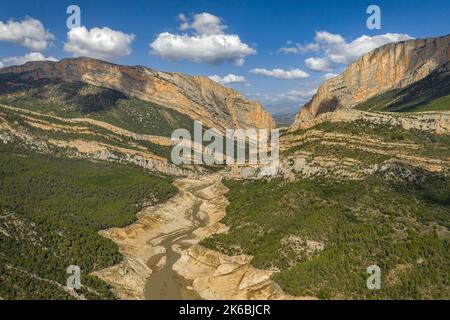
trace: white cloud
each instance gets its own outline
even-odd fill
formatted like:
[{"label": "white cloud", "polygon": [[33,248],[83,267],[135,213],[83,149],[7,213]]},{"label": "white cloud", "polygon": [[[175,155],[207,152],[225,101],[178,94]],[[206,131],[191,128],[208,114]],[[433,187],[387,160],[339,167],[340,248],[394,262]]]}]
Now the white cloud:
[{"label": "white cloud", "polygon": [[45,57],[42,53],[36,52],[32,52],[22,56],[18,56],[8,57],[0,59],[0,66],[21,65],[31,61],[57,61],[57,59],[51,56],[49,57]]},{"label": "white cloud", "polygon": [[179,18],[182,23],[180,26],[180,30],[185,31],[191,29],[195,30],[198,35],[211,35],[224,34],[224,30],[227,29],[227,26],[222,24],[221,18],[218,17],[209,13],[202,13],[193,15],[192,22],[183,14],[179,14]]},{"label": "white cloud", "polygon": [[215,75],[208,77],[212,80],[217,82],[221,84],[230,84],[243,83],[247,83],[247,81],[245,78],[245,77],[232,74],[228,74],[227,76],[221,78],[220,76],[216,75]]},{"label": "white cloud", "polygon": [[307,52],[310,51],[316,51],[320,50],[320,46],[318,44],[314,43],[309,43],[311,44],[308,44],[304,46],[302,46],[303,51]]},{"label": "white cloud", "polygon": [[332,73],[325,73],[323,77],[327,80],[335,77],[339,75],[338,74]]},{"label": "white cloud", "polygon": [[266,110],[273,114],[285,113],[289,113],[296,114],[300,105],[302,105],[311,100],[312,97],[318,90],[309,86],[301,89],[272,94],[268,94],[256,93],[249,97],[259,100],[263,103]]},{"label": "white cloud", "polygon": [[0,69],[4,67],[4,65],[0,60]]},{"label": "white cloud", "polygon": [[185,59],[197,63],[201,63],[218,64],[226,62],[230,62],[235,65],[243,66],[246,56],[256,54],[256,50],[243,43],[238,35],[223,33],[228,28],[222,22],[220,18],[208,13],[195,14],[191,19],[182,14],[177,17],[181,20],[180,30],[185,31],[191,31],[191,34],[174,34],[167,32],[159,34],[155,40],[149,45],[151,49],[150,53],[170,60],[180,60]]},{"label": "white cloud", "polygon": [[325,71],[329,72],[332,71],[333,65],[331,61],[327,58],[308,58],[306,59],[305,60],[305,64],[310,70],[317,71]]},{"label": "white cloud", "polygon": [[402,41],[412,39],[408,34],[397,34],[389,33],[372,37],[364,35],[351,42],[347,43],[342,36],[324,31],[316,33],[315,42],[318,43],[326,56],[322,58],[310,58],[305,60],[305,62],[310,69],[318,71],[329,71],[334,67],[340,64],[349,64],[355,61],[366,53],[388,43]]},{"label": "white cloud", "polygon": [[299,69],[292,69],[288,70],[278,69],[274,69],[270,70],[262,68],[258,68],[250,70],[251,73],[279,79],[298,79],[305,78],[309,77],[309,74]]},{"label": "white cloud", "polygon": [[89,30],[83,26],[71,29],[67,35],[67,42],[65,43],[64,50],[71,53],[75,56],[86,56],[106,60],[113,60],[119,57],[128,55],[132,53],[131,45],[135,38],[134,34],[128,34],[118,31],[113,30],[107,27],[99,28],[93,28]]},{"label": "white cloud", "polygon": [[225,62],[230,62],[238,66],[242,66],[245,61],[245,57],[249,55],[256,54],[256,50],[252,49],[246,44],[241,42],[239,36],[235,35],[204,35],[200,36],[176,35],[166,32],[160,34],[154,42],[150,44],[151,49],[151,53],[170,60],[177,60],[186,59],[198,63],[219,64]]},{"label": "white cloud", "polygon": [[297,54],[309,52],[322,52],[322,56],[309,58],[305,59],[305,63],[308,68],[314,71],[330,72],[334,68],[339,65],[346,65],[352,63],[365,54],[379,47],[392,42],[397,42],[412,39],[412,37],[406,34],[387,33],[382,35],[372,36],[364,35],[348,43],[340,34],[333,34],[327,31],[317,31],[313,43],[305,45],[297,44],[293,45],[288,41],[288,47],[281,48],[279,52]]},{"label": "white cloud", "polygon": [[340,36],[327,33],[323,32],[324,33],[318,33],[315,40],[319,39],[322,46],[329,60],[336,64],[349,64],[355,61],[363,55],[379,47],[389,43],[403,41],[413,38],[406,34],[397,34],[389,33],[372,37],[364,35],[348,43]]},{"label": "white cloud", "polygon": [[280,93],[273,95],[269,95],[267,94],[263,95],[263,99],[267,101],[272,103],[281,104],[291,102],[300,103],[300,101],[306,101],[312,98],[312,97],[315,93],[316,95],[317,89],[305,88],[306,89],[296,90],[291,90],[287,92]]},{"label": "white cloud", "polygon": [[45,29],[42,23],[38,20],[27,16],[24,20],[20,21],[9,20],[7,23],[0,21],[0,41],[13,42],[21,45],[35,51],[41,51],[47,49],[50,41],[54,39],[54,35]]}]

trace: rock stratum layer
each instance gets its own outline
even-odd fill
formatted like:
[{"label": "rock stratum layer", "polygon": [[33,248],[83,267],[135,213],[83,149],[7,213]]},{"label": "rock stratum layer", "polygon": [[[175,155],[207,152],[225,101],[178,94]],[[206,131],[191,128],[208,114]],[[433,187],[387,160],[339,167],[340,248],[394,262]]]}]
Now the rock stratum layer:
[{"label": "rock stratum layer", "polygon": [[64,59],[58,62],[45,61],[35,62],[30,62],[24,65],[5,68],[0,70],[0,74],[11,74],[18,75],[25,80],[54,79],[71,82],[78,81],[92,85],[116,90],[128,96],[158,104],[164,107],[170,108],[187,115],[193,119],[203,121],[205,126],[221,129],[228,128],[275,128],[275,122],[259,103],[255,101],[250,101],[246,99],[236,91],[225,87],[207,78],[198,76],[189,76],[179,73],[169,73],[157,71],[141,66],[122,66],[88,58],[75,58],[73,59]]},{"label": "rock stratum layer", "polygon": [[[254,268],[250,264],[251,256],[227,256],[197,244],[202,240],[214,234],[227,232],[228,228],[219,221],[224,217],[228,201],[224,194],[229,190],[222,184],[221,174],[213,174],[197,179],[179,179],[174,182],[180,193],[166,203],[146,208],[138,214],[138,221],[128,227],[105,230],[100,233],[115,242],[124,256],[124,260],[120,264],[94,273],[112,286],[116,296],[121,299],[178,299],[192,297],[192,291],[197,294],[197,298],[208,299],[314,299],[314,297],[295,297],[284,293],[280,287],[270,279],[273,272]],[[173,279],[177,274],[188,282],[175,284]],[[176,252],[176,258],[171,257]],[[160,269],[166,269],[162,274]],[[162,278],[155,279],[151,276]]]},{"label": "rock stratum layer", "polygon": [[441,72],[449,69],[450,53],[450,35],[441,37],[407,41],[388,44],[378,48],[362,56],[359,60],[348,66],[342,74],[326,81],[321,85],[312,100],[303,106],[297,116],[292,127],[296,128],[300,127],[304,121],[308,121],[323,113],[341,109],[351,109],[370,98],[391,90],[403,88],[416,82],[426,77],[435,71]]}]

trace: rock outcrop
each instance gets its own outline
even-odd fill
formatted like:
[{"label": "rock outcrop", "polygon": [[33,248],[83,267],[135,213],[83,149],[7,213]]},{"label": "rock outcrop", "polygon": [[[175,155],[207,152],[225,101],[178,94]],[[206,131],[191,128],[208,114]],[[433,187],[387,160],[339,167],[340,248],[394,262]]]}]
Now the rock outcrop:
[{"label": "rock outcrop", "polygon": [[169,73],[157,71],[141,66],[122,66],[89,58],[76,58],[72,59],[64,59],[58,62],[44,61],[27,63],[21,66],[8,67],[0,70],[0,75],[13,74],[24,80],[55,79],[71,82],[78,81],[89,84],[116,90],[128,96],[155,103],[163,107],[170,108],[187,115],[193,119],[202,121],[205,126],[218,129],[231,128],[275,128],[275,122],[259,103],[255,101],[250,101],[246,99],[236,91],[225,87],[205,77],[189,76],[179,73]]},{"label": "rock outcrop", "polygon": [[320,114],[341,109],[350,109],[370,98],[391,90],[403,88],[424,78],[434,71],[442,71],[450,69],[450,35],[441,37],[406,41],[384,45],[362,56],[359,60],[348,66],[342,74],[326,81],[321,85],[312,100],[303,106],[295,119],[293,127],[300,127],[302,122],[311,120]]},{"label": "rock outcrop", "polygon": [[384,124],[382,125],[400,126],[405,129],[409,130],[411,129],[428,132],[440,135],[446,135],[450,134],[450,112],[446,111],[435,112],[403,113],[400,115],[390,112],[368,112],[352,109],[354,110],[338,110],[334,112],[329,112],[323,113],[314,118],[302,121],[290,127],[289,131],[294,132],[299,129],[306,130],[324,122],[336,123],[343,122],[365,121],[377,125]]},{"label": "rock outcrop", "polygon": [[257,269],[250,265],[252,257],[243,255],[237,256],[228,256],[198,245],[195,245],[182,252],[181,257],[172,268],[185,278],[192,281],[192,287],[198,293],[201,298],[208,300],[315,300],[318,298],[311,296],[305,296],[299,297],[288,295],[271,279],[273,271]]},{"label": "rock outcrop", "polygon": [[[146,208],[139,213],[137,222],[124,228],[115,228],[103,231],[102,235],[114,241],[125,258],[120,264],[94,273],[113,287],[113,291],[119,299],[177,299],[195,297],[206,299],[255,299],[259,300],[270,299],[315,299],[315,297],[296,297],[288,295],[271,279],[272,271],[257,269],[249,265],[252,257],[243,255],[239,256],[227,256],[199,245],[200,241],[214,234],[227,232],[228,228],[220,222],[225,215],[226,208],[229,203],[225,195],[228,190],[222,183],[221,173],[194,179],[179,179],[174,182],[180,193],[165,203],[152,207]],[[178,281],[172,280],[181,277]]]}]

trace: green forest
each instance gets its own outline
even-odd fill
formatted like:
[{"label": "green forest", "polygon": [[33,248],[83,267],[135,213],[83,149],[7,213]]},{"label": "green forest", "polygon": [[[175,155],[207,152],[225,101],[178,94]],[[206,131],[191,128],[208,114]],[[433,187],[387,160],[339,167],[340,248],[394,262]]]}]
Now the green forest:
[{"label": "green forest", "polygon": [[62,288],[67,279],[66,268],[70,265],[77,265],[81,267],[83,289],[79,292],[89,299],[114,299],[110,289],[104,282],[88,273],[116,264],[122,260],[116,245],[98,234],[98,230],[128,225],[134,221],[136,213],[145,205],[150,205],[167,200],[176,193],[176,189],[168,178],[153,175],[137,167],[82,160],[72,160],[36,154],[19,148],[11,144],[7,145],[0,144],[0,297],[7,299],[68,299],[72,298]]}]

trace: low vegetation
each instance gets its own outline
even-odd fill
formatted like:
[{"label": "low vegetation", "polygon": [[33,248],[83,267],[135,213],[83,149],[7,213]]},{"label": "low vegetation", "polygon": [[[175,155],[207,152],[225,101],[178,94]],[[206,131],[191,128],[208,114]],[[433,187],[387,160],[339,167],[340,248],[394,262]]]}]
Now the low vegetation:
[{"label": "low vegetation", "polygon": [[0,75],[0,103],[30,110],[40,113],[70,118],[79,117],[86,117],[106,122],[124,129],[138,133],[171,137],[170,136],[174,129],[184,128],[193,133],[193,121],[188,116],[167,108],[126,96],[120,92],[110,89],[98,87],[78,82],[66,82],[46,79],[37,81],[33,80],[18,80],[12,79],[8,80],[1,78],[11,75]]},{"label": "low vegetation", "polygon": [[[450,228],[450,180],[446,177],[428,175],[422,172],[417,172],[419,178],[413,182],[398,178],[405,173],[393,171],[386,176],[376,175],[361,181],[335,181],[331,179],[306,179],[294,182],[279,180],[246,182],[228,181],[230,204],[223,222],[230,227],[230,233],[217,235],[203,241],[203,245],[228,254],[246,254],[254,256],[252,263],[255,267],[277,270],[273,278],[289,293],[296,295],[313,295],[322,298],[381,298],[400,299],[449,298],[450,258],[448,226]],[[382,289],[374,291],[368,290],[366,286],[366,268],[374,263],[382,269]]]},{"label": "low vegetation", "polygon": [[[361,120],[347,123],[338,123],[324,122],[313,127],[312,129],[321,131],[325,133],[339,133],[354,136],[360,138],[366,137],[374,139],[384,143],[399,143],[416,145],[418,149],[406,149],[400,146],[396,147],[397,153],[404,153],[423,157],[427,157],[437,159],[448,160],[449,154],[448,147],[450,144],[450,135],[439,135],[428,132],[412,129],[408,130],[401,127],[384,124],[376,124]],[[304,144],[289,149],[284,152],[285,156],[300,150],[314,152],[315,155],[335,155],[353,158],[369,163],[380,163],[389,158],[389,156],[366,151],[354,148],[354,146],[343,139],[340,140],[346,145],[334,146],[326,146],[320,145],[320,141]],[[382,151],[386,151],[386,146],[375,146],[371,148],[378,148]],[[300,135],[307,131],[300,130],[291,134],[295,135]]]},{"label": "low vegetation", "polygon": [[77,265],[81,267],[83,289],[80,293],[91,299],[109,299],[113,297],[107,285],[89,273],[118,263],[121,259],[117,246],[111,241],[99,236],[98,231],[103,229],[128,225],[135,219],[135,215],[145,203],[149,205],[166,200],[175,194],[176,190],[167,178],[155,176],[135,167],[80,160],[72,160],[40,155],[25,151],[12,144],[5,145],[0,144],[0,284],[0,297],[7,299],[63,299],[72,298],[62,289],[68,276],[65,271],[69,265]]},{"label": "low vegetation", "polygon": [[[62,130],[52,129],[44,130],[29,123],[30,116],[24,112],[1,107],[0,105],[0,113],[12,127],[24,129],[31,135],[45,141],[51,139],[71,141],[72,140],[81,140],[98,142],[118,147],[139,151],[139,147],[143,148],[148,151],[156,155],[169,159],[170,157],[171,147],[156,144],[149,141],[136,140],[131,137],[126,137],[105,129],[101,127],[85,123],[81,124],[65,122],[52,117],[33,114],[32,118],[36,122],[44,121],[48,124],[67,128]],[[75,127],[80,126],[89,130],[89,132],[78,132]],[[29,118],[25,121],[25,116]]]}]

